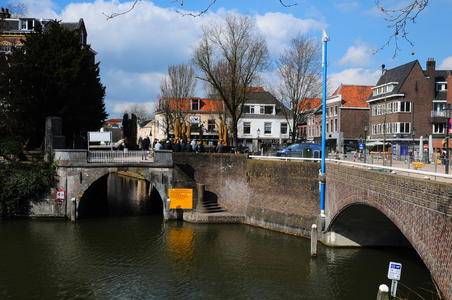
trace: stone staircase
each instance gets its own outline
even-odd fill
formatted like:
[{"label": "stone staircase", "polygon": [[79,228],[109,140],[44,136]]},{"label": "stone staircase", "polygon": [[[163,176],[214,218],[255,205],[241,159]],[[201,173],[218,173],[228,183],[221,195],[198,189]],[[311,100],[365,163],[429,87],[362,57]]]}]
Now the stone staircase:
[{"label": "stone staircase", "polygon": [[218,204],[217,196],[213,193],[209,192],[204,192],[203,200],[200,204],[199,202],[198,204],[196,212],[199,213],[221,213],[226,211]]}]

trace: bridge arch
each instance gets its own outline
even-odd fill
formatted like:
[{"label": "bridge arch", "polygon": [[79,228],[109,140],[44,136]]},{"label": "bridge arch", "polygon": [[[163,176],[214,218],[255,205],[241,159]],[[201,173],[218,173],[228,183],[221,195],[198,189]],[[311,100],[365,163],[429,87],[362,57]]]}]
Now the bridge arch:
[{"label": "bridge arch", "polygon": [[[428,180],[373,171],[366,169],[354,168],[333,164],[327,164],[327,178],[325,220],[325,225],[330,231],[324,233],[322,237],[326,243],[340,240],[333,230],[336,222],[339,229],[343,231],[338,221],[343,217],[350,218],[366,206],[377,210],[392,222],[401,232],[413,247],[426,265],[438,285],[447,298],[452,297],[452,185]],[[374,219],[368,219],[369,223]],[[367,213],[376,213],[367,211]]]},{"label": "bridge arch", "polygon": [[78,208],[81,200],[92,184],[113,173],[124,172],[135,174],[143,178],[154,187],[162,200],[164,218],[170,218],[167,201],[168,197],[168,189],[171,188],[173,180],[173,170],[168,168],[132,167],[75,167],[64,167],[59,166],[57,171],[60,179],[58,183],[57,189],[67,190],[66,202],[66,216],[70,216],[71,208],[71,199],[75,198],[77,207]]}]

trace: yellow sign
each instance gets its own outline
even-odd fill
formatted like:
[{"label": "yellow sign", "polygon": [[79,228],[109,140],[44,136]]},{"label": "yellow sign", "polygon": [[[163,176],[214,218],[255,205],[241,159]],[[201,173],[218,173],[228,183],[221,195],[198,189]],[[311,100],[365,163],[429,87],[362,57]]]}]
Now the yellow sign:
[{"label": "yellow sign", "polygon": [[191,189],[169,189],[170,207],[170,209],[192,209],[193,205],[193,190]]}]

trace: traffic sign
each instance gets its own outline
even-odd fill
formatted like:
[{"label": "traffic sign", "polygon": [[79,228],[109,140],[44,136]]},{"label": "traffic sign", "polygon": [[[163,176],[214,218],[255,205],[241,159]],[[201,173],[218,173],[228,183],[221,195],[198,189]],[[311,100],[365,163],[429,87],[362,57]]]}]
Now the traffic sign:
[{"label": "traffic sign", "polygon": [[428,144],[424,144],[424,149],[427,149],[428,148]]},{"label": "traffic sign", "polygon": [[56,199],[60,200],[64,200],[65,198],[65,191],[61,190],[57,190],[56,193]]},{"label": "traffic sign", "polygon": [[400,280],[401,274],[402,264],[394,262],[390,262],[389,265],[388,275],[388,279],[395,280]]},{"label": "traffic sign", "polygon": [[359,149],[363,149],[364,147],[364,143],[359,143]]}]

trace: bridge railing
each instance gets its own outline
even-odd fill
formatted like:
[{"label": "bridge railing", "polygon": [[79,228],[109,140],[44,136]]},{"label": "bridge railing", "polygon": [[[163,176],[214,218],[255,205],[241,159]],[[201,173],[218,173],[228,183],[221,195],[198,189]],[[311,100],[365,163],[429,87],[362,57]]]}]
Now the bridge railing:
[{"label": "bridge railing", "polygon": [[55,159],[63,163],[116,163],[120,164],[125,163],[158,163],[168,165],[172,165],[172,151],[163,150],[150,152],[141,150],[135,151],[111,150],[101,150],[89,151],[81,149],[55,149]]},{"label": "bridge railing", "polygon": [[[429,180],[432,179],[436,181],[448,182],[452,182],[452,171],[451,166],[447,175],[445,170],[446,166],[438,163],[435,156],[429,163],[416,164],[420,161],[408,162],[410,161],[401,161],[391,160],[390,155],[387,159],[373,160],[373,163],[363,163],[363,160],[345,159],[346,160],[332,159],[326,159],[326,163],[346,164],[355,167],[360,167],[379,172],[384,172],[388,173],[415,177]],[[308,161],[321,162],[318,158],[281,157],[272,156],[249,156],[253,159],[270,160],[297,161],[301,162]]]}]

